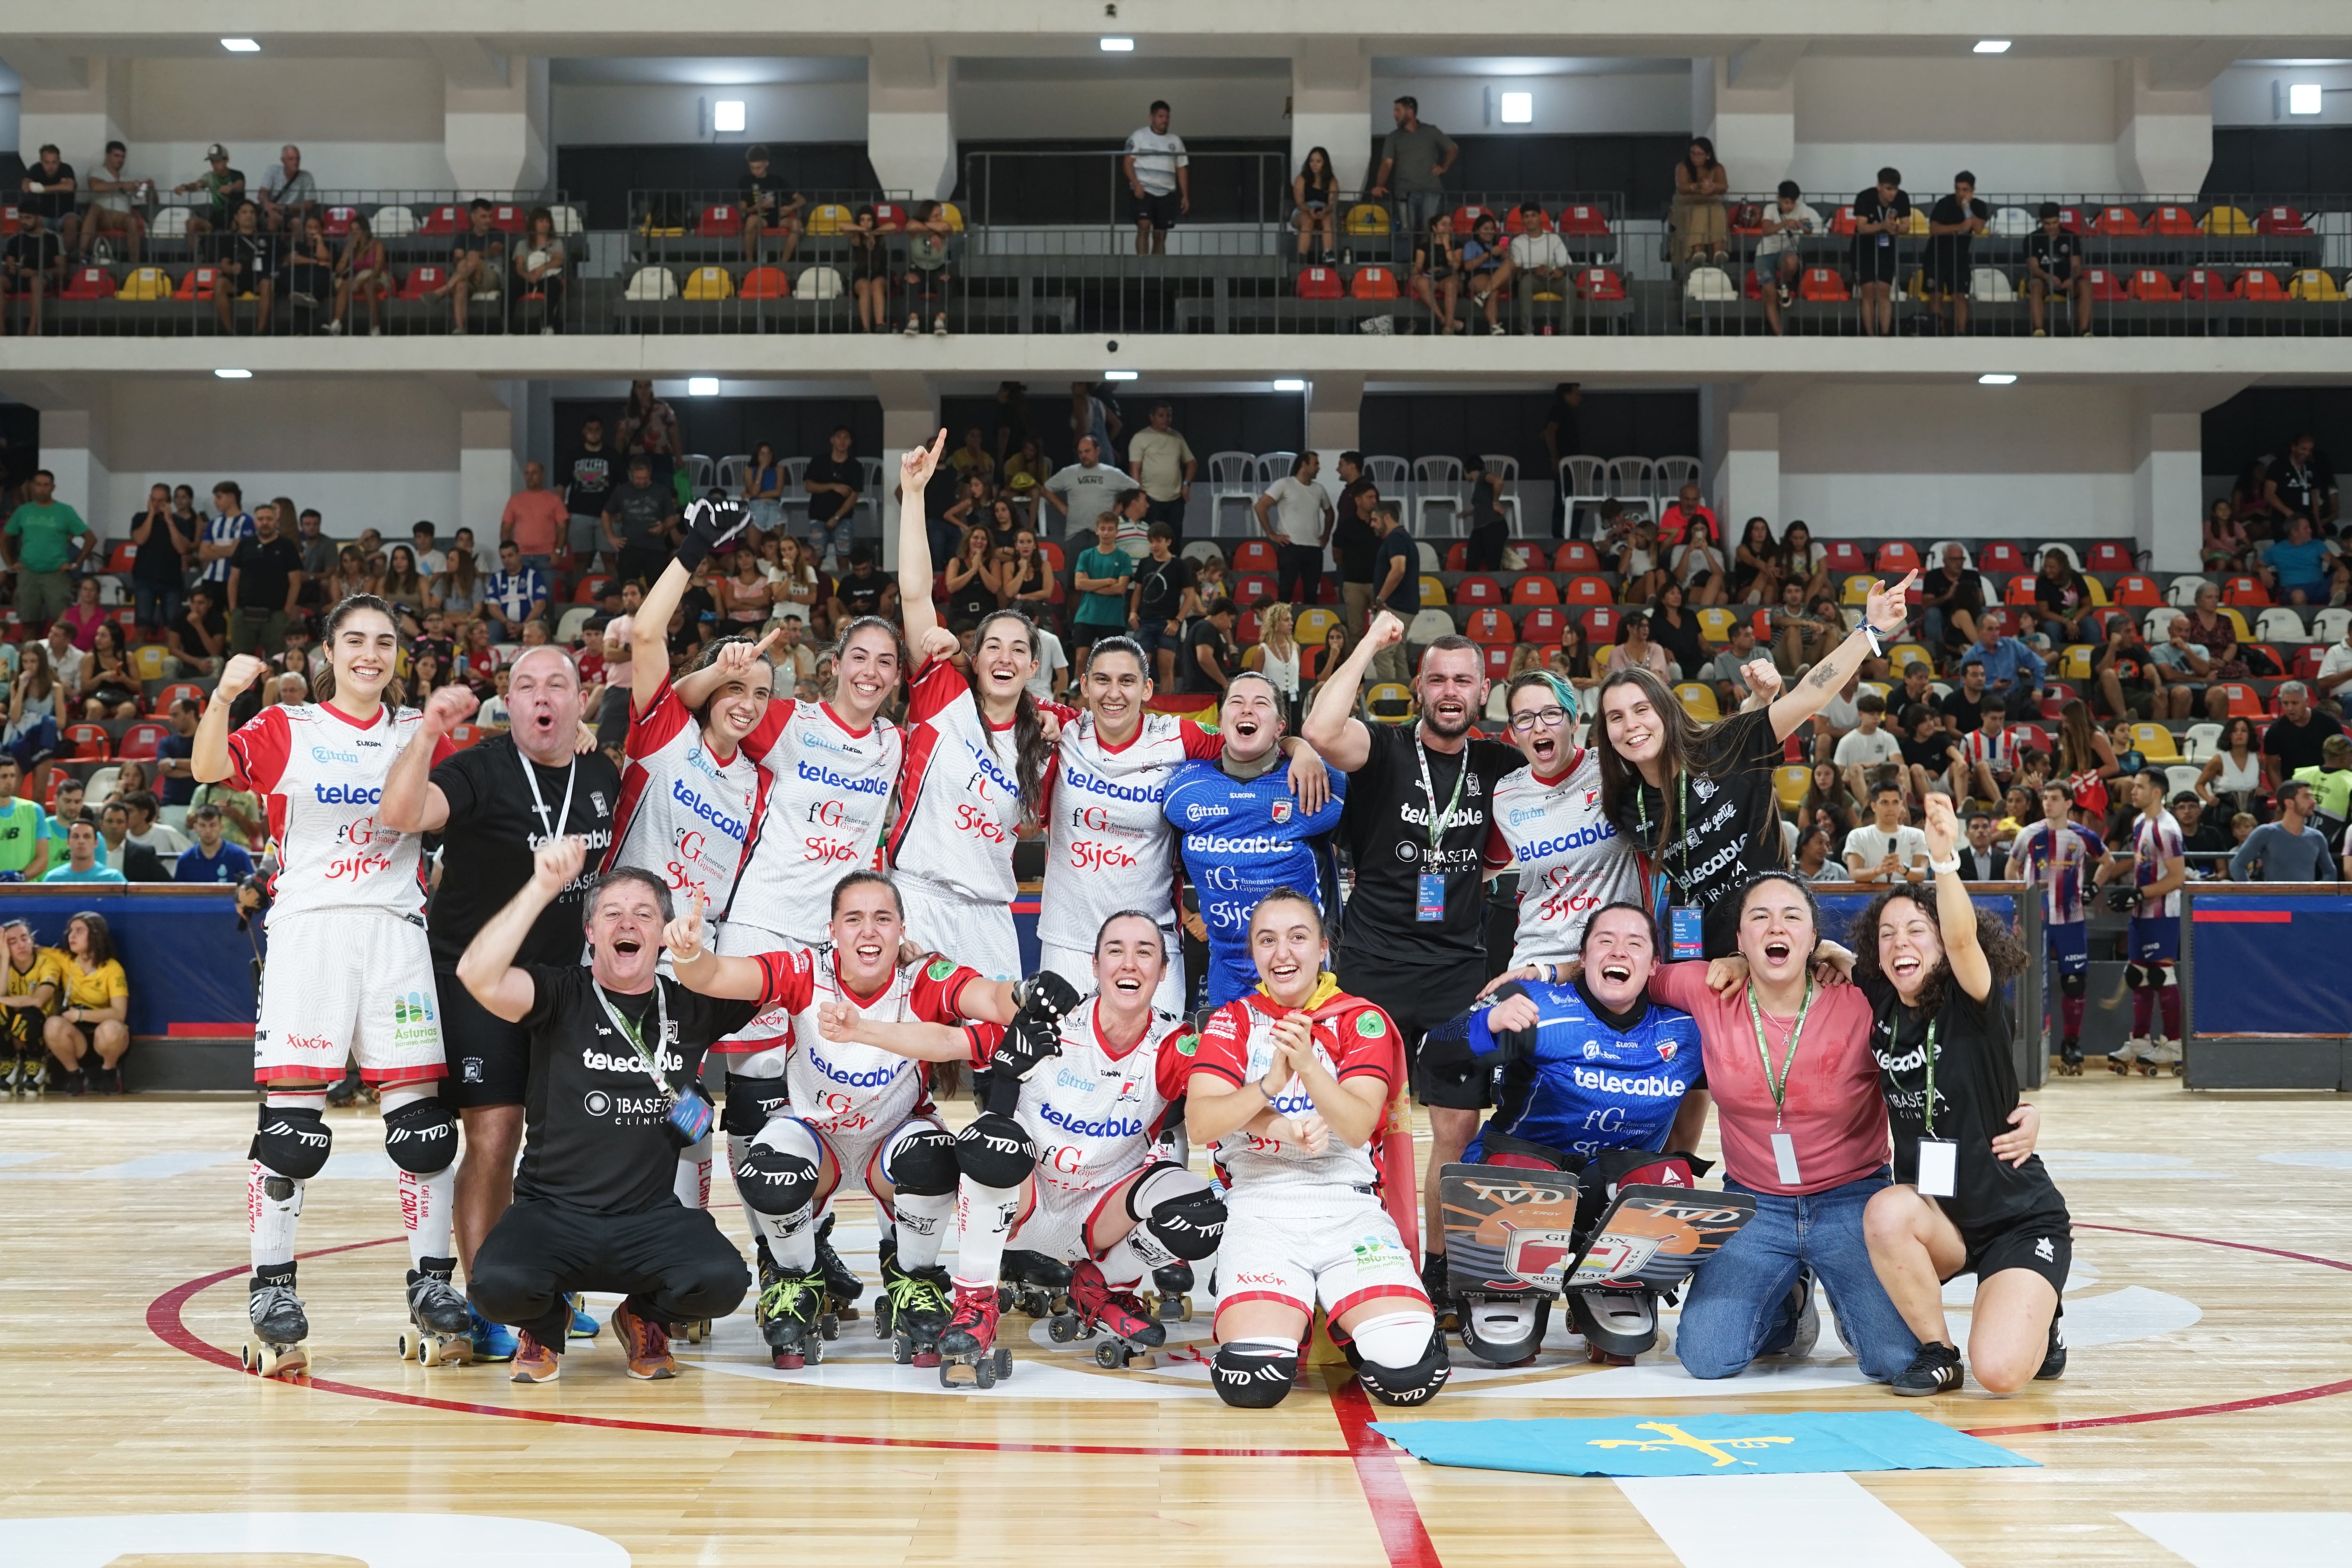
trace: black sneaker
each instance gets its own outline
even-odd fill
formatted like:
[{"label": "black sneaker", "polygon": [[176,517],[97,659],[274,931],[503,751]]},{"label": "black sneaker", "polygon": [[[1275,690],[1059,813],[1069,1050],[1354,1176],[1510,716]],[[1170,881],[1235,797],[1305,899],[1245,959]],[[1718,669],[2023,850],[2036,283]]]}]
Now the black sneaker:
[{"label": "black sneaker", "polygon": [[2049,1332],[2048,1346],[2043,1362],[2034,1375],[2036,1381],[2049,1381],[2062,1378],[2066,1368],[2068,1354],[2063,1333],[2063,1316],[2054,1316]]},{"label": "black sneaker", "polygon": [[64,1075],[64,1089],[68,1098],[81,1099],[88,1091],[86,1074],[79,1070],[74,1070]]},{"label": "black sneaker", "polygon": [[1423,1283],[1431,1301],[1438,1330],[1442,1332],[1456,1330],[1460,1322],[1458,1307],[1450,1289],[1446,1255],[1424,1253],[1422,1271]]},{"label": "black sneaker", "polygon": [[1961,1355],[1956,1347],[1937,1342],[1922,1343],[1909,1366],[1891,1382],[1891,1389],[1895,1394],[1911,1398],[1956,1391],[1963,1384]]},{"label": "black sneaker", "polygon": [[1815,1279],[1809,1267],[1801,1266],[1798,1277],[1791,1288],[1780,1318],[1759,1352],[1759,1356],[1776,1356],[1796,1361],[1810,1358],[1820,1335],[1820,1316],[1815,1296]]},{"label": "black sneaker", "polygon": [[128,1093],[121,1068],[119,1065],[107,1070],[103,1075],[106,1081],[105,1092],[117,1096],[122,1096]]},{"label": "black sneaker", "polygon": [[105,1097],[119,1092],[117,1076],[113,1071],[103,1067],[93,1067],[84,1069],[91,1094],[100,1097]]}]

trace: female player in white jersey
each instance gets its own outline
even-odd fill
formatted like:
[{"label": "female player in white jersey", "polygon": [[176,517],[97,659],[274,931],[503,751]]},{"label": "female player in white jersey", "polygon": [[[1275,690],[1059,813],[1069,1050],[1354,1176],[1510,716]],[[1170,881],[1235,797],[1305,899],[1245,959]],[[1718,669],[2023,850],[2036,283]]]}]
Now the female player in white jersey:
[{"label": "female player in white jersey", "polygon": [[[763,653],[741,661],[701,688],[708,695],[692,707],[671,682],[667,626],[698,566],[712,546],[740,530],[741,519],[730,510],[698,501],[686,542],[646,595],[630,625],[632,697],[621,797],[603,871],[627,866],[660,877],[678,902],[725,909],[732,898],[749,844],[761,831],[770,775],[743,746],[770,710],[775,673]],[[677,1195],[688,1207],[709,1207],[712,1142],[707,1137],[680,1153]],[[710,668],[727,644],[707,649],[703,666]]]},{"label": "female player in white jersey", "polygon": [[972,1031],[866,1017],[840,1021],[845,1037],[918,1060],[964,1060],[992,1070],[990,1107],[958,1142],[966,1152],[958,1205],[961,1230],[951,1320],[941,1342],[943,1363],[963,1362],[986,1387],[1002,1300],[997,1282],[1008,1247],[1076,1266],[1066,1283],[1072,1310],[1051,1330],[1058,1340],[1108,1331],[1097,1359],[1108,1367],[1165,1342],[1166,1330],[1150,1318],[1139,1295],[1146,1271],[1202,1260],[1216,1252],[1225,1209],[1206,1181],[1156,1153],[1154,1137],[1183,1094],[1198,1043],[1185,1018],[1153,1005],[1167,963],[1165,936],[1154,914],[1132,910],[1113,912],[1100,923],[1089,964],[1096,993],[1052,1017],[1066,996],[1044,980],[1017,999],[1011,986],[989,998],[968,987],[961,1006],[1011,1020],[1010,1031]]},{"label": "female player in white jersey", "polygon": [[1326,967],[1328,942],[1318,908],[1306,895],[1283,888],[1264,896],[1252,915],[1248,937],[1262,983],[1257,991],[1217,1011],[1203,1028],[1187,1087],[1187,1125],[1193,1138],[1213,1142],[1228,1188],[1229,1215],[1219,1254],[1214,1386],[1227,1405],[1261,1409],[1279,1403],[1290,1391],[1314,1308],[1319,1303],[1367,1391],[1389,1405],[1425,1404],[1450,1376],[1450,1362],[1404,1228],[1414,1215],[1412,1153],[1401,1112],[1405,1063],[1398,1028],[1379,1006],[1342,992]]},{"label": "female player in white jersey", "polygon": [[387,1151],[400,1173],[401,1205],[411,1256],[407,1303],[424,1359],[464,1359],[471,1313],[450,1282],[456,1119],[436,1095],[446,1068],[425,926],[420,837],[383,828],[375,817],[384,780],[396,756],[416,733],[419,713],[383,702],[396,668],[399,633],[392,605],[360,595],[337,604],[323,624],[328,664],[316,703],[268,707],[230,734],[231,706],[268,668],[250,655],[231,658],[193,737],[193,774],[202,783],[228,783],[263,796],[278,867],[268,931],[274,959],[263,976],[255,1045],[256,1079],[267,1091],[249,1155],[248,1214],[254,1269],[248,1295],[259,1372],[291,1376],[306,1368],[307,1321],[295,1286],[294,1242],[305,1184],[325,1166],[332,1135],[320,1116],[325,1093],[355,1060],[364,1079],[379,1087]]},{"label": "female player in white jersey", "polygon": [[914,942],[1001,981],[1022,973],[1012,910],[1018,889],[1013,868],[1013,839],[1023,818],[1037,811],[1055,747],[1027,684],[1037,669],[1034,624],[1016,610],[1000,610],[980,621],[968,679],[951,664],[957,639],[940,624],[932,598],[932,563],[925,526],[923,493],[944,447],[945,430],[931,444],[903,454],[898,574],[907,642],[919,662],[909,684],[900,810],[886,851],[905,905],[907,931]]},{"label": "female player in white jersey", "polygon": [[[1165,1012],[1183,1012],[1187,995],[1177,929],[1176,832],[1161,807],[1170,775],[1187,759],[1214,760],[1223,755],[1223,738],[1190,720],[1147,710],[1154,690],[1141,646],[1120,635],[1097,641],[1089,649],[1079,688],[1085,710],[1048,707],[1061,725],[1046,806],[1048,841],[1038,926],[1042,969],[1075,979],[1091,972],[1103,921],[1115,910],[1139,910],[1160,922],[1168,954],[1155,1004]],[[1279,742],[1291,760],[1290,780],[1301,818],[1314,815],[1329,797],[1328,774],[1313,750],[1293,736]]]},{"label": "female player in white jersey", "polygon": [[1517,921],[1511,967],[1565,963],[1578,958],[1590,914],[1613,902],[1640,902],[1643,890],[1638,858],[1603,810],[1597,753],[1570,744],[1579,705],[1569,683],[1547,671],[1528,671],[1512,679],[1507,689],[1509,733],[1528,763],[1495,784],[1485,862],[1489,872],[1517,872]]}]

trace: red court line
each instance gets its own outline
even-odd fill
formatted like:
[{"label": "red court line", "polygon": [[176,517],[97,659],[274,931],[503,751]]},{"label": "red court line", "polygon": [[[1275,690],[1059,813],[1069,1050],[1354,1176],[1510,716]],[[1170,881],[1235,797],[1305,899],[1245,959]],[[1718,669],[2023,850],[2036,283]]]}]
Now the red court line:
[{"label": "red court line", "polygon": [[1443,1568],[1401,1469],[1399,1455],[1383,1436],[1369,1429],[1373,1414],[1367,1394],[1353,1375],[1336,1382],[1330,1393],[1334,1410],[1349,1443],[1355,1470],[1391,1568]]},{"label": "red court line", "polygon": [[2231,910],[2199,909],[2194,913],[2194,923],[2291,923],[2293,917],[2290,910]]}]

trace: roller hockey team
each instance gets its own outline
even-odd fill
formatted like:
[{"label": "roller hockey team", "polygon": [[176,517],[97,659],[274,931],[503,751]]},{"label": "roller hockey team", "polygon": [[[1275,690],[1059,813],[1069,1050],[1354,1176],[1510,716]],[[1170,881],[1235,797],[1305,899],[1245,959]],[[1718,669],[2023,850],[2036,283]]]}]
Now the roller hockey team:
[{"label": "roller hockey team", "polygon": [[[403,1353],[429,1365],[498,1360],[522,1384],[556,1379],[568,1342],[599,1333],[583,1292],[620,1294],[609,1322],[634,1378],[673,1376],[672,1335],[698,1337],[747,1300],[775,1367],[808,1366],[863,1312],[898,1360],[984,1389],[1014,1371],[999,1315],[1018,1310],[1113,1370],[1152,1357],[1199,1298],[1213,1305],[1213,1384],[1230,1406],[1271,1407],[1291,1392],[1318,1321],[1373,1398],[1418,1405],[1450,1377],[1449,1336],[1490,1363],[1529,1362],[1558,1302],[1593,1360],[1624,1362],[1659,1342],[1658,1309],[1679,1307],[1672,1352],[1702,1380],[1813,1350],[1822,1290],[1864,1373],[1909,1396],[1961,1386],[1942,1282],[1976,1275],[1965,1365],[1992,1393],[2061,1374],[2070,1224],[2020,1100],[2001,986],[2037,958],[1969,897],[1949,802],[1927,798],[1928,879],[1883,890],[1835,944],[1784,847],[1770,784],[1783,745],[1900,626],[1905,582],[1874,591],[1862,626],[1787,691],[1764,664],[1740,712],[1701,725],[1638,665],[1582,693],[1542,671],[1509,681],[1505,742],[1473,732],[1488,696],[1480,649],[1446,637],[1421,650],[1413,724],[1365,724],[1359,688],[1404,629],[1383,613],[1296,719],[1265,677],[1234,676],[1213,727],[1153,710],[1153,659],[1120,635],[1085,650],[1067,707],[1033,696],[1040,637],[1016,610],[950,632],[938,619],[923,501],[944,438],[902,457],[898,567],[905,628],[868,616],[841,628],[825,701],[780,692],[768,641],[726,638],[674,679],[666,630],[696,571],[744,526],[740,509],[707,501],[618,637],[630,708],[621,766],[581,726],[582,671],[566,648],[530,647],[512,665],[509,731],[460,751],[449,740],[474,706],[462,688],[401,708],[394,608],[356,595],[327,616],[318,700],[228,721],[263,665],[232,658],[194,739],[194,773],[265,796],[278,864],[255,1039],[261,1109],[249,1155],[251,1366],[299,1376],[310,1333],[293,1258],[306,1187],[331,1158],[325,1097],[352,1067],[377,1092],[410,1251]],[[2159,999],[2173,1034],[2179,833],[2152,791],[2134,879],[2141,1034]],[[2068,1056],[2079,1027],[2084,850],[2059,805],[2026,859],[2047,886]],[[832,1245],[836,1198],[862,1187],[881,1218],[878,1280],[861,1279]],[[1037,972],[1022,972],[1013,847],[1025,829],[1045,841]],[[1487,880],[1508,871],[1519,889],[1511,967],[1489,977]],[[1694,1152],[1712,1114],[1723,1153],[1720,1189]],[[1426,1108],[1432,1149],[1417,1171],[1411,1101]],[[712,1212],[730,1178],[742,1223]]]}]

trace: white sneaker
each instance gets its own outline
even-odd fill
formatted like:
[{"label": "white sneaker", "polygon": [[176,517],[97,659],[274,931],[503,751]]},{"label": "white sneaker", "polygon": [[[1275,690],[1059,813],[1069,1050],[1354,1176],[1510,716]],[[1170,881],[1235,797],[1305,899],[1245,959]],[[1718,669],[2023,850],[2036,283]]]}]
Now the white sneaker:
[{"label": "white sneaker", "polygon": [[1491,324],[1489,330],[1490,336],[1503,336],[1507,335],[1507,329],[1499,324]]},{"label": "white sneaker", "polygon": [[369,330],[369,336],[373,337],[381,337],[383,333],[380,325],[372,325]]},{"label": "white sneaker", "polygon": [[331,321],[327,328],[327,335],[337,336],[343,335],[345,328],[343,321]]},{"label": "white sneaker", "polygon": [[905,335],[911,337],[919,335],[921,330],[919,316],[911,313],[907,321],[903,331]]},{"label": "white sneaker", "polygon": [[2182,1061],[2182,1049],[2179,1042],[2158,1036],[2142,1057],[2142,1067],[2152,1074],[2155,1070],[2165,1068],[2179,1070]]},{"label": "white sneaker", "polygon": [[949,335],[948,318],[942,313],[936,318],[932,330],[935,336],[945,337]]}]

